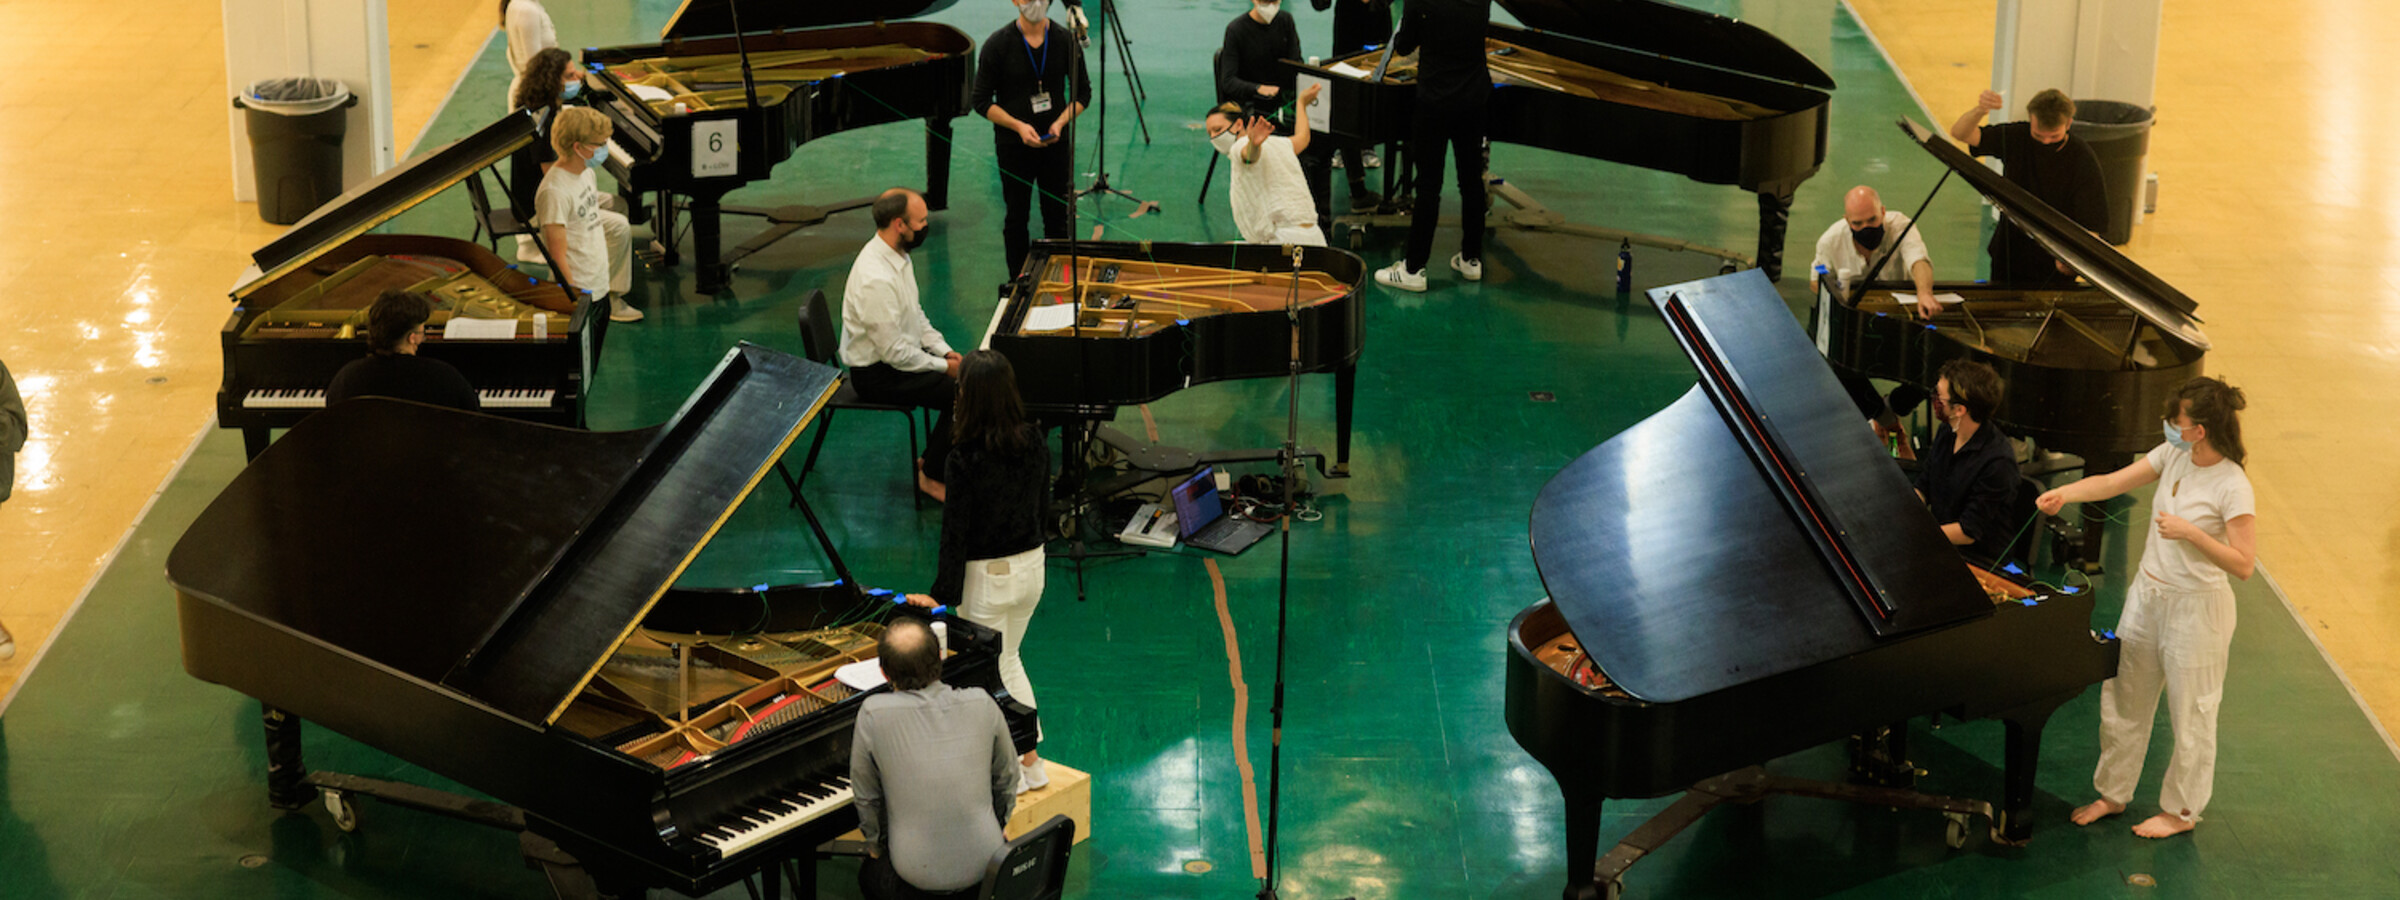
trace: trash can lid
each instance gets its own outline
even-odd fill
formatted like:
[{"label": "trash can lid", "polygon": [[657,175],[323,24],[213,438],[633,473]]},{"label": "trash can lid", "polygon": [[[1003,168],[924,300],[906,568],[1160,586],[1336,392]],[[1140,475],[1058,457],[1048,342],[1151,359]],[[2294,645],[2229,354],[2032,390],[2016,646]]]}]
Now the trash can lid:
[{"label": "trash can lid", "polygon": [[345,83],[337,79],[306,77],[285,77],[255,81],[246,87],[241,98],[241,104],[246,108],[287,116],[302,116],[325,112],[342,106],[349,102],[351,94]]},{"label": "trash can lid", "polygon": [[2125,102],[2102,100],[2076,100],[2073,119],[2076,124],[2087,124],[2116,126],[2147,125],[2153,117],[2152,109]]}]

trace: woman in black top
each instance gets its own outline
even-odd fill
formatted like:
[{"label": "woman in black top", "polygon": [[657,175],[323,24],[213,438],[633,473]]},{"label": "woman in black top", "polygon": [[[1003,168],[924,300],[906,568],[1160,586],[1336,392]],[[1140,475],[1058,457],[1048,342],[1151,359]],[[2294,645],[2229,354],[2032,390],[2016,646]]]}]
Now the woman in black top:
[{"label": "woman in black top", "polygon": [[[978,350],[961,359],[955,415],[956,441],[944,467],[946,491],[937,576],[929,595],[911,595],[910,600],[920,606],[951,605],[960,616],[1003,633],[999,673],[1011,697],[1031,708],[1037,705],[1018,650],[1046,583],[1043,516],[1050,458],[1040,430],[1028,422],[1009,361],[996,351]],[[1023,755],[1023,788],[1039,787],[1048,782],[1036,752]]]},{"label": "woman in black top", "polygon": [[1033,190],[1038,186],[1045,238],[1067,239],[1072,233],[1072,146],[1064,137],[1068,124],[1091,102],[1091,92],[1074,34],[1048,19],[1048,0],[1015,0],[1018,17],[989,36],[979,51],[969,108],[994,123],[995,151],[1001,175],[1005,212],[1002,230],[1010,278],[1021,270],[1030,247],[1028,220]]}]

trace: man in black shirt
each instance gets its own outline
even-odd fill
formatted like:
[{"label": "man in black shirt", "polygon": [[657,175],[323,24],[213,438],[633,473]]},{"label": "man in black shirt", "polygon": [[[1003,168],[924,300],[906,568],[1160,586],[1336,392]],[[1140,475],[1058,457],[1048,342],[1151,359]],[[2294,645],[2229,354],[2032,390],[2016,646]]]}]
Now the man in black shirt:
[{"label": "man in black shirt", "polygon": [[[1988,114],[2003,107],[2001,94],[1983,90],[1976,107],[1963,114],[1951,127],[1949,134],[1966,145],[1969,154],[2000,158],[2006,178],[2092,232],[2104,232],[2111,224],[2100,167],[2090,146],[2068,132],[2074,116],[2074,103],[2055,88],[2038,93],[2026,106],[2031,121],[1984,126],[1979,124]],[[2034,238],[2003,217],[1989,244],[1992,283],[2023,287],[2054,286],[2072,282],[2075,274],[2050,255]]]},{"label": "man in black shirt", "polygon": [[361,396],[389,397],[470,411],[478,411],[479,403],[474,387],[451,364],[417,355],[433,305],[424,294],[398,290],[386,290],[369,306],[367,335],[371,351],[367,357],[347,363],[333,378],[326,396],[328,406]]},{"label": "man in black shirt", "polygon": [[1997,562],[2001,553],[2009,549],[2022,523],[2013,521],[2011,511],[2021,478],[2011,442],[1999,428],[1987,421],[2002,400],[2002,381],[1987,364],[1955,358],[1942,366],[1936,387],[1933,413],[1941,422],[1913,480],[1915,488],[1952,544],[1970,548],[1978,555]]},{"label": "man in black shirt", "polygon": [[1415,197],[1405,259],[1375,273],[1379,284],[1419,293],[1426,289],[1425,269],[1432,253],[1434,230],[1439,214],[1445,150],[1453,156],[1462,203],[1462,248],[1449,265],[1468,281],[1480,281],[1482,240],[1488,200],[1484,189],[1486,112],[1492,85],[1486,57],[1485,34],[1490,15],[1490,0],[1408,0],[1393,45],[1399,53],[1419,52],[1416,94],[1408,149],[1415,168]]},{"label": "man in black shirt", "polygon": [[995,124],[995,153],[1001,172],[1005,211],[1002,233],[1011,278],[1021,270],[1030,247],[1028,223],[1032,191],[1038,186],[1045,238],[1064,239],[1072,235],[1073,150],[1065,137],[1068,124],[1091,102],[1091,91],[1074,34],[1048,19],[1048,0],[1013,0],[1019,16],[989,36],[979,52],[970,107]]}]

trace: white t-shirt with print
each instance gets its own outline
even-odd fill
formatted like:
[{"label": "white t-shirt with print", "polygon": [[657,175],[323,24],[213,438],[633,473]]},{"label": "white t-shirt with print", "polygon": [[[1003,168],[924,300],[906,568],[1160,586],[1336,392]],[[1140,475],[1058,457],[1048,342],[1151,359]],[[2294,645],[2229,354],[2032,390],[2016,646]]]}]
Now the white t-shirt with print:
[{"label": "white t-shirt with print", "polygon": [[2152,502],[2152,516],[2140,566],[2142,574],[2172,590],[2198,592],[2220,590],[2229,586],[2228,575],[2190,542],[2161,537],[2155,518],[2160,512],[2180,517],[2219,542],[2226,542],[2226,522],[2255,512],[2252,487],[2242,467],[2228,458],[2206,467],[2193,465],[2191,453],[2163,442],[2147,454],[2148,463],[2160,475]]},{"label": "white t-shirt with print", "polygon": [[570,173],[565,165],[553,165],[540,182],[535,197],[535,226],[562,225],[566,231],[568,277],[564,279],[575,289],[590,292],[596,301],[608,295],[610,271],[606,237],[601,224],[600,194],[596,187],[595,171],[587,166],[581,174]]}]

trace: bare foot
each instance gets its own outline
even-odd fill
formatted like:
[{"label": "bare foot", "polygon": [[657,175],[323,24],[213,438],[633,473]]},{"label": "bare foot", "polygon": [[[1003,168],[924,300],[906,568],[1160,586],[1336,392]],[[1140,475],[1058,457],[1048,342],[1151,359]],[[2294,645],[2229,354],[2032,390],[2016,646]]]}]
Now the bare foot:
[{"label": "bare foot", "polygon": [[2153,839],[2164,838],[2193,830],[2197,822],[2171,813],[2161,812],[2133,828],[2133,833],[2138,836]]},{"label": "bare foot", "polygon": [[2076,809],[2071,816],[2072,823],[2079,826],[2089,825],[2101,819],[2122,813],[2126,807],[2122,804],[2114,803],[2103,798]]}]

